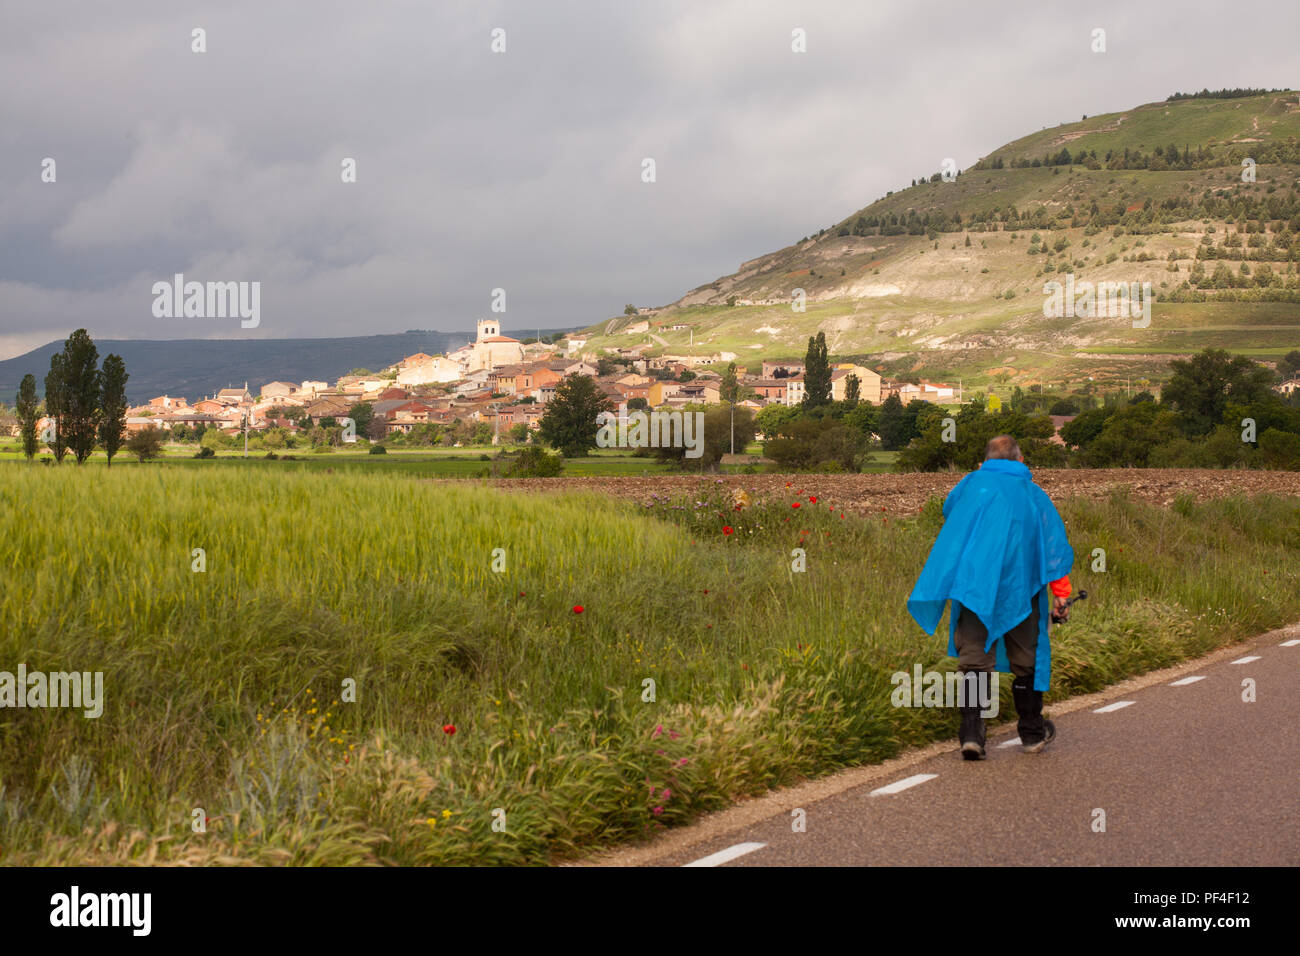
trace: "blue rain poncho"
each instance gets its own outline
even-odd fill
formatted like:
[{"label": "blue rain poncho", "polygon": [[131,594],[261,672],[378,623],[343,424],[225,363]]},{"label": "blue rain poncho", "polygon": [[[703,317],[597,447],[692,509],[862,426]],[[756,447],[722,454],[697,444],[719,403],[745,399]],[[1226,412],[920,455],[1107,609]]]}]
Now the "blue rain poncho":
[{"label": "blue rain poncho", "polygon": [[1030,614],[1032,595],[1042,592],[1034,681],[1034,690],[1046,691],[1049,687],[1051,658],[1049,624],[1052,602],[1048,584],[1069,574],[1074,557],[1062,519],[1046,493],[1033,482],[1029,469],[1020,461],[991,459],[959,482],[947,496],[943,508],[945,523],[907,602],[909,612],[926,633],[935,633],[945,605],[951,599],[949,654],[956,657],[955,632],[962,607],[973,612],[988,629],[987,652],[996,646],[996,668],[1003,673],[1011,671],[1002,637]]}]

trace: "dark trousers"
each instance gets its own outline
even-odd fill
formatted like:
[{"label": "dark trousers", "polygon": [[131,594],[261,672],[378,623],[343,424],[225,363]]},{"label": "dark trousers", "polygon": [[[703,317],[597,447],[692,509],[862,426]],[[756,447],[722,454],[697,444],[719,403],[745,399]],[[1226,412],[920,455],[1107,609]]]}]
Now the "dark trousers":
[{"label": "dark trousers", "polygon": [[[1042,716],[1042,693],[1033,690],[1039,623],[1040,592],[1032,598],[1029,615],[1003,637],[1010,666],[1015,678],[1012,685],[1013,697],[1018,717],[1018,730],[1022,743],[1031,744],[1044,739],[1045,727]],[[959,616],[954,640],[958,655],[958,671],[963,672],[993,672],[996,665],[995,652],[984,650],[989,632],[976,615],[963,607]],[[983,743],[982,723],[975,714],[964,714],[962,736],[975,735]]]},{"label": "dark trousers", "polygon": [[[955,641],[959,661],[958,668],[960,672],[977,671],[992,672],[995,668],[996,659],[994,651],[984,651],[989,631],[974,613],[963,607],[958,620]],[[1032,675],[1035,667],[1039,625],[1038,614],[1040,594],[1035,594],[1032,600],[1029,616],[1005,635],[1006,650],[1013,674],[1018,678]]]}]

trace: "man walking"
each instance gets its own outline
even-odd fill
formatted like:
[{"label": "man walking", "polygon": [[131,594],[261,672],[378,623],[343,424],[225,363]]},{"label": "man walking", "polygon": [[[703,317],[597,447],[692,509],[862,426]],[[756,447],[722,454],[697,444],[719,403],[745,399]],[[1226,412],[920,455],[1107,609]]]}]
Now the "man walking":
[{"label": "man walking", "polygon": [[[1037,754],[1056,736],[1053,722],[1042,717],[1042,695],[1049,687],[1051,654],[1048,624],[1053,609],[1060,620],[1068,615],[1069,578],[1073,555],[1062,520],[1048,496],[1034,482],[1015,438],[1006,434],[989,440],[982,468],[962,478],[944,502],[945,523],[908,600],[909,613],[928,634],[936,631],[945,603],[951,600],[949,655],[958,657],[958,671],[988,680],[994,670],[1014,673],[1012,689],[1023,751]],[[961,705],[960,741],[963,759],[976,760],[985,758],[985,727],[975,695],[967,694]]]}]

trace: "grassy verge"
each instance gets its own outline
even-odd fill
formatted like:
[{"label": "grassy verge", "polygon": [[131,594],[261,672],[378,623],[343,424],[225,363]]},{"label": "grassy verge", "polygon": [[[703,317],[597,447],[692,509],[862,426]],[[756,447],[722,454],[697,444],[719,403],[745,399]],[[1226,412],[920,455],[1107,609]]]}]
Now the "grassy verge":
[{"label": "grassy verge", "polygon": [[[946,669],[946,633],[922,635],[902,606],[939,524],[937,500],[912,520],[852,518],[804,495],[736,511],[724,498],[641,506],[588,496],[515,496],[485,488],[432,486],[392,474],[261,471],[232,487],[230,470],[144,468],[97,470],[0,465],[0,564],[9,569],[0,599],[0,669],[104,671],[103,716],[89,720],[73,709],[0,709],[0,862],[13,863],[172,861],[231,863],[537,864],[614,841],[638,839],[749,794],[871,760],[954,732],[950,711],[893,709],[889,676],[915,664]],[[1259,497],[1159,509],[1118,497],[1099,503],[1072,501],[1062,507],[1078,557],[1073,581],[1093,596],[1056,635],[1055,696],[1085,691],[1291,620],[1300,570],[1300,501]],[[1093,548],[1106,549],[1106,573],[1087,570]],[[806,552],[806,572],[792,571],[794,548]],[[194,548],[205,549],[206,571],[193,571]],[[496,548],[504,549],[504,571],[492,570]],[[344,701],[346,681],[355,681],[356,701]]]}]

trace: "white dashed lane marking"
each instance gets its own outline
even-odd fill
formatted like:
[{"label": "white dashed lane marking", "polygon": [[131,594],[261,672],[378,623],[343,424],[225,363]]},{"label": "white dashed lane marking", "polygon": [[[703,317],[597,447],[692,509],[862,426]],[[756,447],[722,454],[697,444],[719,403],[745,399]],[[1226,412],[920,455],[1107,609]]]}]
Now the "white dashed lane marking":
[{"label": "white dashed lane marking", "polygon": [[1122,709],[1135,703],[1135,701],[1119,701],[1094,710],[1093,713],[1099,714],[1112,712]]},{"label": "white dashed lane marking", "polygon": [[935,778],[938,774],[927,774],[923,773],[911,776],[872,791],[869,796],[888,795],[895,794]]},{"label": "white dashed lane marking", "polygon": [[1300,639],[1293,639],[1282,642],[1279,646],[1286,647],[1290,647],[1300,645]]},{"label": "white dashed lane marking", "polygon": [[687,867],[715,867],[752,852],[763,848],[768,844],[753,842],[745,842],[733,846],[700,859],[683,865]]},{"label": "white dashed lane marking", "polygon": [[1185,686],[1205,679],[1205,675],[1199,675],[1197,676],[1191,676],[1172,682],[1169,686]]},{"label": "white dashed lane marking", "polygon": [[998,745],[999,749],[1011,747],[1021,744],[1021,740],[1018,736],[1009,739],[1003,742]]},{"label": "white dashed lane marking", "polygon": [[1231,664],[1244,664],[1259,660],[1262,658],[1258,655],[1250,655],[1238,659],[1231,662]]}]

